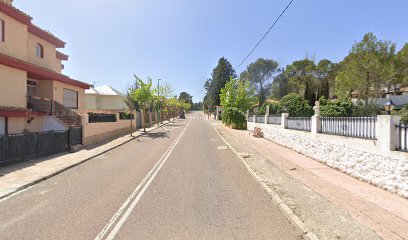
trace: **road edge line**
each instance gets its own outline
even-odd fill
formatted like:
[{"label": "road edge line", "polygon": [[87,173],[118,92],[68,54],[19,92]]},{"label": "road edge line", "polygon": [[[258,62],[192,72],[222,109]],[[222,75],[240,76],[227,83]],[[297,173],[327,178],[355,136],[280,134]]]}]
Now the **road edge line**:
[{"label": "road edge line", "polygon": [[212,123],[211,125],[214,130],[240,160],[240,161],[256,181],[261,189],[265,191],[272,201],[278,208],[279,210],[285,217],[305,239],[310,240],[320,240],[313,232],[309,231],[303,221],[301,221],[300,217],[295,214],[279,196],[279,195],[270,188],[264,183],[246,162],[243,158],[230,143],[228,143],[225,139],[215,127]]},{"label": "road edge line", "polygon": [[[108,152],[119,147],[132,141],[140,137],[145,135],[145,133],[143,133],[138,136],[134,137],[131,139],[127,140],[101,152],[91,156],[81,161],[68,166],[61,169],[48,175],[42,177],[31,182],[21,186],[12,191],[0,196],[0,202],[12,197],[17,194],[26,189],[46,180],[51,178],[79,165],[84,163]],[[155,127],[145,132],[148,133],[171,123],[175,120],[178,118],[176,118],[164,124]],[[107,144],[109,143],[104,143]]]}]

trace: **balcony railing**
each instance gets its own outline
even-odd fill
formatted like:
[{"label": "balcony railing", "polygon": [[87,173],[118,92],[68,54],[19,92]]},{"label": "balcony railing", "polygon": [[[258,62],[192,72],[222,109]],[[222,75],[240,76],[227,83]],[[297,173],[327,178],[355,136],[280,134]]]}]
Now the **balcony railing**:
[{"label": "balcony railing", "polygon": [[81,125],[81,116],[76,113],[62,104],[49,98],[33,96],[27,96],[27,108],[33,111],[47,114],[52,115],[64,122],[69,126],[76,126]]}]

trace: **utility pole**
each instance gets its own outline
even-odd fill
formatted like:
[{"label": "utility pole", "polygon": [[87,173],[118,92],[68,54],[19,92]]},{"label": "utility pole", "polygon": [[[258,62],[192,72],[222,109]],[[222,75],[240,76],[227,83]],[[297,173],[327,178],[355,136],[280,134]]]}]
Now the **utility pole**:
[{"label": "utility pole", "polygon": [[160,85],[160,80],[163,80],[159,78],[157,81],[158,81],[158,100],[159,108],[159,112],[158,112],[160,116],[159,117],[160,119],[159,124],[162,123],[162,116],[161,112],[160,97],[160,87],[159,83]]}]

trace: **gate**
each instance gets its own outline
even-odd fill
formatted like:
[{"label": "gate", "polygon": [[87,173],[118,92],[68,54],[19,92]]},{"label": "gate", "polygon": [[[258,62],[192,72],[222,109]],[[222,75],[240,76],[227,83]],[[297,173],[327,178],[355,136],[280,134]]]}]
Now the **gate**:
[{"label": "gate", "polygon": [[69,142],[70,146],[79,145],[77,144],[82,144],[82,126],[71,126],[69,129]]}]

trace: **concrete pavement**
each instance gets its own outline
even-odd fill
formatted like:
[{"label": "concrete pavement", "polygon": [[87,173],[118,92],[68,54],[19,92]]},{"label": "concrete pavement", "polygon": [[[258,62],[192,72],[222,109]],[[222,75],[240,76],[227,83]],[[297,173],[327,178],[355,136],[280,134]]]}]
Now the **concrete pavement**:
[{"label": "concrete pavement", "polygon": [[271,202],[268,196],[258,188],[254,180],[231,151],[224,148],[224,144],[205,119],[197,113],[190,119],[177,121],[114,149],[38,184],[20,193],[0,202],[0,239],[7,239],[301,239],[294,228]]}]

